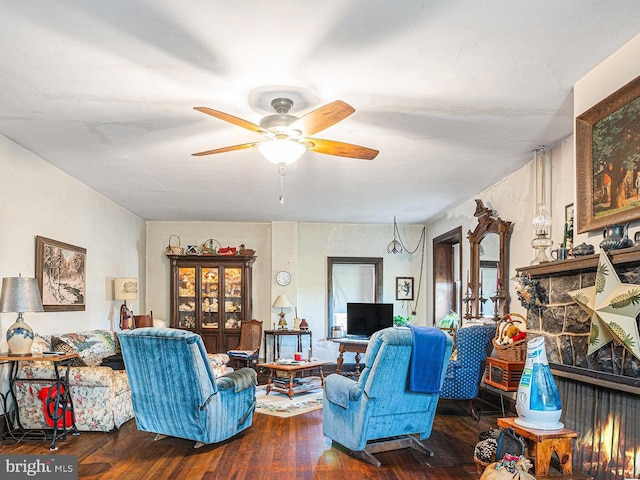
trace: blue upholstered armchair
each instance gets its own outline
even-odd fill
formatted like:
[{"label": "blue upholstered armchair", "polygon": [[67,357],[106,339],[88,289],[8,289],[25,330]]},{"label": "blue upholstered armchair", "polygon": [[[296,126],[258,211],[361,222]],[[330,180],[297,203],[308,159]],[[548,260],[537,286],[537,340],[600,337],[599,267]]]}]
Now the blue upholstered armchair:
[{"label": "blue upholstered armchair", "polygon": [[141,328],[118,333],[132,394],[132,402],[138,429],[158,434],[156,440],[167,435],[196,441],[195,447],[222,441],[251,426],[255,405],[256,372],[250,368],[244,368],[216,379],[211,369],[202,340],[198,334],[182,330],[163,328]]},{"label": "blue upholstered armchair", "polygon": [[[325,381],[325,393],[323,401],[323,434],[376,466],[381,465],[372,453],[408,447],[414,448],[426,454],[431,454],[413,435],[417,434],[422,441],[430,436],[442,380],[452,348],[452,339],[439,329],[422,327],[429,333],[423,345],[422,356],[412,361],[413,339],[414,335],[409,328],[387,328],[377,332],[370,338],[365,355],[365,364],[358,381],[335,374],[329,375]],[[431,393],[414,391],[412,378],[426,374],[431,377]],[[390,440],[389,437],[401,437]]]},{"label": "blue upholstered armchair", "polygon": [[473,399],[477,396],[481,379],[484,372],[487,357],[491,354],[493,347],[492,340],[495,336],[496,324],[479,324],[465,326],[456,331],[456,350],[448,365],[440,395],[444,399],[468,400],[472,415],[477,418],[473,405]]}]

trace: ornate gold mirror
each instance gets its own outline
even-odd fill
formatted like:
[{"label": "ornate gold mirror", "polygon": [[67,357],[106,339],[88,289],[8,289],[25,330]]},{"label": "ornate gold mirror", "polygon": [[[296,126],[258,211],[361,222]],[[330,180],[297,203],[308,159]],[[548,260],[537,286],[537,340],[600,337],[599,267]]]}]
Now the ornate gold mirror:
[{"label": "ornate gold mirror", "polygon": [[492,209],[485,207],[481,199],[476,199],[476,209],[474,215],[478,220],[478,224],[474,230],[467,232],[470,244],[470,274],[467,280],[468,284],[464,299],[466,305],[465,312],[465,319],[488,317],[497,319],[508,313],[509,305],[508,271],[509,241],[512,223],[503,220],[499,217],[494,217]]}]

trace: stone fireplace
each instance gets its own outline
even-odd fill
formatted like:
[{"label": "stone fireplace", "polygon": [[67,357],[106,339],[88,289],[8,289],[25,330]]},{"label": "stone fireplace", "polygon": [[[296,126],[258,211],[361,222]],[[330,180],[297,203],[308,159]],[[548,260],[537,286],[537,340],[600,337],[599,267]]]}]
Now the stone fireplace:
[{"label": "stone fireplace", "polygon": [[[587,352],[591,325],[591,317],[576,304],[567,292],[594,285],[599,254],[530,266],[517,269],[519,275],[526,275],[539,282],[546,297],[543,309],[529,311],[527,317],[528,337],[544,336],[548,359],[560,391],[563,407],[562,422],[579,434],[574,446],[574,470],[586,473],[598,480],[622,480],[640,477],[640,361],[619,344],[611,343],[588,356]],[[640,247],[611,252],[610,257],[621,282],[640,284]]]}]

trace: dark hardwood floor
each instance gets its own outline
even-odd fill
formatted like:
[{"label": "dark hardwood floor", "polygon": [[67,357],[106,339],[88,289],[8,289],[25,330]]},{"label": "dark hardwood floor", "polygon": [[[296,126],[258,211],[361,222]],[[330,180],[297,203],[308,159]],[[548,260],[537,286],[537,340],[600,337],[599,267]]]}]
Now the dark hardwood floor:
[{"label": "dark hardwood floor", "polygon": [[477,479],[473,450],[480,432],[495,426],[496,415],[485,414],[479,423],[470,416],[463,403],[440,401],[431,437],[425,443],[434,453],[433,457],[415,456],[407,449],[377,454],[383,465],[379,468],[352,457],[340,448],[332,445],[330,440],[322,435],[322,409],[287,419],[257,413],[250,428],[228,441],[194,450],[194,441],[171,438],[154,441],[154,434],[138,431],[133,419],[119,429],[108,433],[85,432],[58,442],[59,451],[49,452],[47,442],[26,441],[15,445],[4,444],[0,449],[1,454],[73,454],[78,456],[79,478],[100,480],[121,479],[187,479],[191,480],[226,479],[258,479],[262,480],[290,478],[298,479],[411,479],[466,480]]}]

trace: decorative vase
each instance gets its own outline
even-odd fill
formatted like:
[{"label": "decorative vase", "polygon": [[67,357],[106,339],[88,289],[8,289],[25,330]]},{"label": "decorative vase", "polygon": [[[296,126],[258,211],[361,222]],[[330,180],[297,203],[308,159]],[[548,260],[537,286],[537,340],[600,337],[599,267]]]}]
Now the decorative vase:
[{"label": "decorative vase", "polygon": [[518,388],[516,399],[516,409],[518,416],[514,423],[527,427],[543,430],[555,430],[563,428],[563,424],[559,421],[562,411],[562,407],[559,393],[548,363],[544,341],[544,337],[537,337],[527,342],[527,354],[525,364]]},{"label": "decorative vase", "polygon": [[628,237],[627,233],[628,229],[628,225],[614,224],[604,229],[603,234],[603,240],[600,244],[600,248],[605,251],[615,250],[630,247],[634,244]]},{"label": "decorative vase", "polygon": [[34,333],[30,326],[23,321],[22,313],[20,313],[15,323],[8,328],[6,335],[7,342],[11,356],[31,356],[31,348],[34,338]]}]

